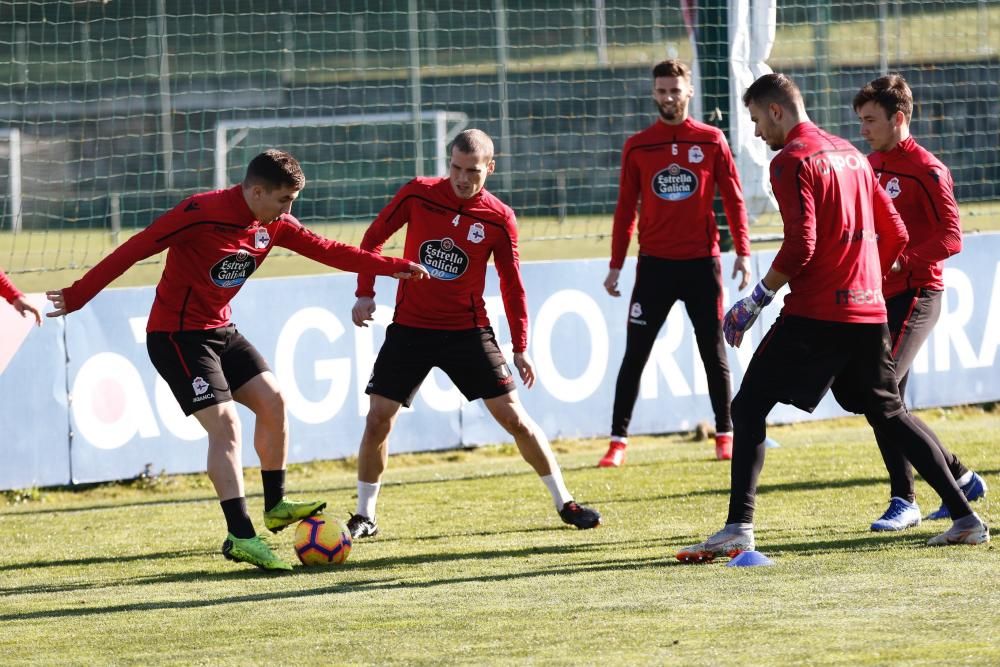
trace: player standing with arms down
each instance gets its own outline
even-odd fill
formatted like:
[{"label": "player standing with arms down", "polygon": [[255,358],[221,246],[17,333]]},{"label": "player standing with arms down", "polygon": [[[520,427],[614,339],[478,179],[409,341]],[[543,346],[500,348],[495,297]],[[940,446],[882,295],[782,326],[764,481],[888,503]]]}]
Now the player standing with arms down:
[{"label": "player standing with arms down", "polygon": [[[377,357],[366,391],[370,396],[370,406],[358,454],[358,507],[347,523],[354,539],[377,535],[376,503],[388,457],[388,437],[401,405],[409,406],[426,375],[436,366],[444,371],[469,401],[481,398],[492,416],[514,439],[519,451],[548,487],[562,521],[583,530],[600,525],[600,513],[573,501],[546,437],[520,403],[512,375],[497,343],[486,313],[483,296],[488,259],[493,258],[513,342],[513,363],[527,388],[532,387],[536,375],[527,354],[527,300],[519,269],[516,220],[513,210],[483,188],[487,178],[495,169],[493,141],[481,130],[469,129],[459,134],[452,145],[449,177],[415,179],[404,185],[368,228],[360,247],[378,253],[388,238],[406,224],[405,256],[425,266],[432,278],[419,284],[399,285],[393,319]],[[360,272],[352,320],[362,328],[374,315],[374,276]]]},{"label": "player standing with arms down", "polygon": [[70,287],[46,293],[55,306],[50,318],[79,310],[101,290],[135,263],[165,250],[169,251],[147,324],[147,347],[152,363],[170,387],[186,416],[193,414],[208,434],[208,473],[218,494],[229,531],[221,550],[227,558],[271,570],[291,570],[256,534],[247,510],[241,461],[241,427],[234,400],[248,407],[255,414],[254,447],[260,459],[265,502],[264,525],[273,532],[321,511],[327,503],[292,501],[284,497],[288,436],[287,415],[277,381],[260,354],[230,322],[230,302],[275,246],[288,248],[316,261],[343,270],[372,272],[404,278],[425,278],[426,270],[405,260],[381,257],[314,234],[290,215],[291,206],[306,182],[297,160],[283,151],[269,150],[250,161],[243,183],[227,189],[190,196],[119,247]]},{"label": "player standing with arms down", "polygon": [[766,416],[779,401],[811,412],[830,388],[841,405],[860,406],[870,424],[896,441],[908,459],[944,501],[955,521],[949,530],[928,540],[930,545],[989,542],[988,527],[970,508],[933,439],[908,413],[898,393],[881,280],[904,250],[908,236],[902,221],[865,158],[849,142],[825,132],[809,121],[799,90],[787,75],[769,74],[758,78],[742,96],[760,137],[773,149],[782,151],[770,162],[771,181],[784,224],[784,240],[768,272],[750,295],[736,303],[725,316],[724,328],[727,342],[737,347],[761,310],[786,283],[791,287],[778,319],[756,349],[733,404],[734,440],[729,510],[726,526],[705,541],[678,551],[677,559],[694,563],[755,549],[753,521],[758,480],[765,458]]},{"label": "player standing with arms down", "polygon": [[[911,364],[939,319],[943,294],[943,260],[960,251],[962,243],[960,219],[950,172],[937,158],[913,140],[909,128],[913,107],[912,92],[903,77],[894,74],[872,80],[855,97],[852,105],[861,122],[861,134],[874,151],[867,157],[882,187],[889,194],[908,231],[909,242],[886,276],[883,285],[893,355],[900,396],[904,396]],[[895,441],[876,426],[875,435],[890,478],[890,503],[885,513],[870,526],[873,531],[900,530],[921,524],[921,513],[916,501],[912,467]],[[932,436],[966,498],[971,501],[986,495],[985,480],[968,468]],[[942,519],[950,516],[947,506],[943,504],[927,518]],[[930,435],[934,434],[925,426],[921,426]]]},{"label": "player standing with arms down", "polygon": [[715,415],[716,455],[718,459],[731,459],[732,438],[730,373],[722,336],[722,286],[719,235],[712,203],[718,186],[737,254],[733,277],[742,272],[740,290],[748,285],[750,272],[747,216],[738,175],[727,141],[719,129],[689,118],[688,105],[693,94],[690,69],[678,60],[667,60],[653,67],[653,98],[660,115],[654,124],[629,138],[623,149],[618,202],[614,217],[610,269],[603,285],[611,296],[620,296],[618,281],[636,221],[638,207],[639,254],[628,319],[626,348],[616,384],[609,448],[598,467],[618,467],[624,463],[629,423],[639,391],[641,376],[659,331],[674,303],[682,300],[691,321],[706,374],[710,401]]},{"label": "player standing with arms down", "polygon": [[23,293],[19,291],[2,270],[0,270],[0,296],[13,306],[16,311],[23,317],[27,317],[29,313],[34,316],[37,326],[41,326],[42,321],[40,312],[31,304],[26,300]]}]

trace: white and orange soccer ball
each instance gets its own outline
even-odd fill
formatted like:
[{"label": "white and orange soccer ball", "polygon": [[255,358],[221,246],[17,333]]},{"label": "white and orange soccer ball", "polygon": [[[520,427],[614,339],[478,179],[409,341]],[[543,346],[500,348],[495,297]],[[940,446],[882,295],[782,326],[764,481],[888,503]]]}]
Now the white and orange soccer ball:
[{"label": "white and orange soccer ball", "polygon": [[295,536],[295,551],[300,561],[306,566],[340,564],[345,562],[352,548],[352,539],[348,529],[341,521],[325,518],[322,514],[303,519],[297,526]]}]

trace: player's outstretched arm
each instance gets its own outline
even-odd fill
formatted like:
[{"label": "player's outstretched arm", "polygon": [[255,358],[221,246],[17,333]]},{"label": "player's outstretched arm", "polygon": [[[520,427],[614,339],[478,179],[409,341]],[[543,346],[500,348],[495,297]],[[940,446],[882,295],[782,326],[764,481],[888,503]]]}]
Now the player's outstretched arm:
[{"label": "player's outstretched arm", "polygon": [[26,317],[29,313],[34,316],[36,322],[36,326],[41,326],[42,322],[41,313],[31,304],[26,299],[23,295],[14,298],[11,302],[11,304],[22,317]]},{"label": "player's outstretched arm", "polygon": [[531,361],[526,352],[515,352],[513,355],[513,362],[525,386],[530,389],[533,385],[535,381],[535,373]]},{"label": "player's outstretched arm", "polygon": [[46,297],[52,304],[54,309],[46,314],[48,317],[52,318],[66,315],[67,313],[64,295],[62,289],[50,290],[46,292]]}]

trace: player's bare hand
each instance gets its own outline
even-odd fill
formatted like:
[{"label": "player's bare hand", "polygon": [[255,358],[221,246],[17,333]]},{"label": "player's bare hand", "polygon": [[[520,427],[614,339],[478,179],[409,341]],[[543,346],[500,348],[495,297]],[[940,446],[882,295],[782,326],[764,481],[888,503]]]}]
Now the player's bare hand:
[{"label": "player's bare hand", "polygon": [[42,322],[41,314],[38,309],[31,304],[22,296],[15,298],[12,302],[12,304],[15,309],[22,317],[26,317],[29,313],[34,316],[36,322],[36,326],[41,326]]},{"label": "player's bare hand", "polygon": [[902,265],[900,259],[897,258],[892,265],[890,269],[890,273],[899,273],[902,269]]},{"label": "player's bare hand", "polygon": [[611,296],[618,297],[621,295],[618,289],[618,282],[620,274],[620,269],[610,269],[604,281],[604,287]]},{"label": "player's bare hand", "polygon": [[421,264],[413,263],[411,261],[409,270],[404,272],[398,272],[392,275],[394,277],[401,280],[418,280],[430,277],[428,272]]},{"label": "player's bare hand", "polygon": [[734,268],[731,278],[735,279],[738,273],[742,273],[742,277],[738,289],[741,291],[747,287],[750,281],[752,273],[750,266],[749,256],[740,256],[738,255],[734,264]]},{"label": "player's bare hand", "polygon": [[373,321],[376,307],[374,299],[370,297],[359,297],[352,309],[352,320],[355,326],[366,328],[369,321]]},{"label": "player's bare hand", "polygon": [[530,359],[525,352],[513,353],[513,362],[526,388],[531,388],[535,381],[535,373]]},{"label": "player's bare hand", "polygon": [[46,313],[47,317],[58,317],[67,314],[63,290],[50,290],[46,292],[46,297],[53,305],[54,309],[50,312]]}]

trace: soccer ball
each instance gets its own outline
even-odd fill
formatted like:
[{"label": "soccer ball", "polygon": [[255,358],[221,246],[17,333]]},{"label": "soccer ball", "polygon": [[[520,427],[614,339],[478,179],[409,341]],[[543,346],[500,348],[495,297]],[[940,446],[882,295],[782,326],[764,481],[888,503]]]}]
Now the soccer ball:
[{"label": "soccer ball", "polygon": [[302,520],[297,526],[295,536],[295,551],[300,561],[307,566],[319,565],[340,564],[345,562],[350,552],[352,545],[350,532],[342,522],[335,520],[329,520],[320,514]]}]

